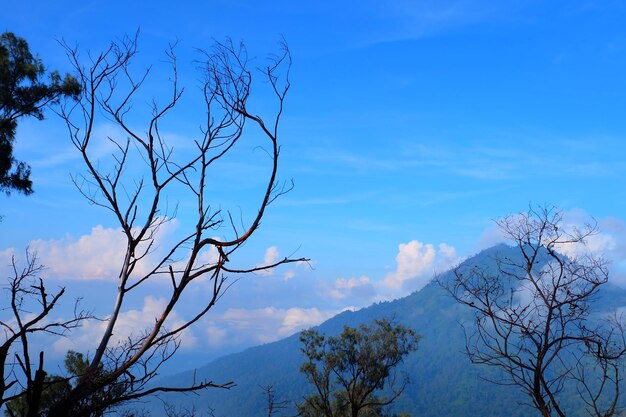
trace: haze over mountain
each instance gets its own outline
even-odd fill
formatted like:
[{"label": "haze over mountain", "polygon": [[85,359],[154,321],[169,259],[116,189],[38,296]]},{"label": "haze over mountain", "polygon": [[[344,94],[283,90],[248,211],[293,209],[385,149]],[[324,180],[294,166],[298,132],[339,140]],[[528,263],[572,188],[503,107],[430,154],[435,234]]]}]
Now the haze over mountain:
[{"label": "haze over mountain", "polygon": [[[534,408],[516,405],[527,400],[516,387],[498,386],[483,380],[484,376],[494,375],[495,369],[472,365],[465,354],[465,339],[460,324],[472,319],[470,311],[457,303],[434,281],[421,290],[401,299],[379,303],[355,312],[345,311],[318,326],[319,332],[327,334],[338,334],[345,325],[354,326],[384,317],[414,328],[422,337],[418,350],[407,357],[401,365],[400,371],[410,376],[411,382],[393,407],[396,412],[406,411],[412,415],[425,417],[456,416],[526,417],[536,415]],[[299,401],[312,390],[298,370],[304,358],[300,351],[299,334],[287,338],[217,359],[193,371],[188,371],[166,379],[169,384],[207,378],[216,383],[235,381],[237,385],[229,390],[211,390],[195,395],[182,396],[178,395],[162,396],[163,400],[188,407],[194,406],[200,413],[212,408],[216,417],[229,416],[251,417],[265,414],[266,400],[262,389],[271,384],[278,400],[287,400],[291,404]],[[594,314],[603,314],[626,305],[626,290],[608,283],[604,285],[594,301]],[[465,261],[466,264],[493,265],[496,257],[518,257],[519,249],[499,244]],[[162,403],[154,400],[148,407],[155,413]],[[440,276],[441,281],[452,277],[450,271]],[[571,416],[584,416],[584,410],[576,410]],[[279,415],[294,415],[292,408]]]}]

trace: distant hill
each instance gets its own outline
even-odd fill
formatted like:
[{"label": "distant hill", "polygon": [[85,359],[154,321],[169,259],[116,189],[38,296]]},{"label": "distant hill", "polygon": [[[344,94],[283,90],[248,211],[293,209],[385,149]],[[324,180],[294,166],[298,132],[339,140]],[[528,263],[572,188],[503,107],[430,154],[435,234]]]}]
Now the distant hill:
[{"label": "distant hill", "polygon": [[[417,351],[409,355],[402,364],[401,370],[410,376],[411,383],[392,408],[397,412],[406,411],[416,417],[440,417],[444,416],[465,417],[526,417],[538,415],[533,408],[516,405],[527,400],[515,387],[498,386],[480,379],[496,369],[472,365],[464,354],[465,339],[459,324],[471,320],[469,310],[458,304],[436,283],[430,283],[419,291],[395,301],[379,303],[355,312],[343,312],[318,326],[321,333],[338,334],[345,325],[354,326],[384,317],[414,328],[422,337]],[[169,402],[195,406],[199,412],[212,408],[216,417],[257,417],[267,413],[262,387],[272,385],[277,398],[292,402],[299,401],[312,390],[298,370],[304,359],[300,351],[299,335],[297,335],[220,358],[196,370],[196,379],[208,378],[217,383],[233,380],[238,385],[230,390],[211,390],[195,395],[173,395],[161,397]],[[595,303],[597,313],[611,311],[626,304],[626,290],[606,283]],[[469,259],[464,263],[492,267],[496,255],[512,258],[519,256],[518,249],[500,244]],[[195,371],[189,371],[167,378],[167,384],[181,384],[192,379]],[[161,401],[156,401],[145,405],[157,416]],[[443,280],[451,277],[451,271],[441,276]],[[289,409],[280,415],[294,415]],[[582,410],[573,415],[585,415]]]}]

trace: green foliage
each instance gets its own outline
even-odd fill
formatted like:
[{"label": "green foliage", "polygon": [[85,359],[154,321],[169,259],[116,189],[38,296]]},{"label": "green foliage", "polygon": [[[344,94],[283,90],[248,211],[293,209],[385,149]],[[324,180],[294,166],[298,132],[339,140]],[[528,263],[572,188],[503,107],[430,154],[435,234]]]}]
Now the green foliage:
[{"label": "green foliage", "polygon": [[[37,415],[46,415],[49,410],[59,399],[67,397],[76,385],[76,381],[88,374],[89,363],[88,359],[81,353],[73,351],[68,351],[64,363],[67,373],[67,377],[57,376],[46,376]],[[96,392],[76,405],[77,415],[79,410],[87,409],[88,410],[100,410],[99,404],[104,403],[109,396],[118,395],[122,387],[114,384]],[[7,404],[4,413],[6,417],[22,417],[28,415],[29,406],[26,397],[23,393],[22,395],[11,400]],[[97,411],[88,413],[89,416],[96,417],[103,415],[103,412]],[[101,366],[98,371],[97,378],[105,374]]]},{"label": "green foliage", "polygon": [[[121,397],[126,391],[128,387],[122,383],[114,382],[105,385],[98,389],[93,390],[90,394],[84,396],[72,403],[71,410],[69,415],[82,415],[92,417],[100,417],[111,411],[112,399]],[[75,391],[79,383],[84,383],[88,380],[94,382],[101,380],[106,378],[108,374],[101,362],[95,371],[90,370],[90,361],[81,353],[73,351],[68,351],[65,360],[65,366],[72,382],[71,387]],[[58,397],[54,401],[58,401],[68,396]],[[67,393],[71,396],[73,393]]]},{"label": "green foliage", "polygon": [[[419,337],[413,330],[402,325],[394,325],[387,320],[373,320],[372,325],[362,325],[357,328],[346,326],[338,337],[325,337],[313,329],[302,332],[300,339],[303,345],[302,351],[308,359],[301,367],[301,371],[315,388],[317,392],[307,397],[303,403],[298,406],[299,413],[305,417],[376,417],[384,415],[384,407],[392,403],[402,392],[408,381],[405,377],[399,384],[393,371],[408,353],[417,349]],[[379,392],[386,388],[392,392],[390,398],[379,396]]]},{"label": "green foliage", "polygon": [[[355,312],[345,311],[317,327],[320,334],[338,336],[345,325],[355,327],[381,317],[394,317],[397,322],[418,330],[421,336],[418,351],[408,354],[395,371],[411,375],[411,383],[407,385],[403,393],[387,410],[399,413],[404,410],[416,417],[439,417],[443,416],[466,417],[486,416],[491,417],[538,417],[538,413],[532,407],[522,393],[514,387],[492,384],[487,381],[502,378],[500,371],[494,368],[473,366],[465,354],[466,340],[459,322],[467,326],[472,325],[474,319],[469,309],[462,308],[439,284],[433,282],[419,291],[401,299],[379,303]],[[302,353],[298,335],[220,358],[198,369],[167,377],[167,381],[182,385],[199,378],[212,378],[216,380],[234,379],[238,388],[227,391],[210,390],[200,396],[163,395],[168,401],[202,409],[212,406],[217,416],[258,417],[265,406],[265,398],[259,394],[259,385],[271,384],[282,399],[292,402],[300,402],[316,390],[299,370],[306,359]],[[609,283],[601,288],[592,306],[593,316],[590,325],[597,323],[597,319],[608,316],[617,308],[626,305],[626,291]],[[484,251],[463,262],[468,267],[474,265],[497,272],[496,258],[523,259],[519,249],[503,244]],[[567,400],[567,417],[589,417],[584,408],[580,406],[577,393],[573,392]],[[162,403],[156,400],[149,404],[153,414],[158,416],[162,409]],[[455,277],[451,271],[440,276],[440,280],[451,280]],[[296,410],[290,408],[280,415],[296,415]],[[626,409],[626,401],[623,394],[620,405]],[[390,396],[388,390],[383,390],[381,395]]]},{"label": "green foliage", "polygon": [[65,367],[67,371],[71,376],[76,377],[86,374],[89,366],[89,362],[85,359],[83,354],[78,352],[72,351],[68,351],[64,363]]},{"label": "green foliage", "polygon": [[[82,354],[72,351],[68,351],[64,363],[69,377],[55,376],[46,376],[39,406],[38,415],[45,415],[51,406],[57,400],[68,395],[72,388],[71,379],[83,374],[88,367],[88,363],[84,358]],[[6,403],[6,408],[4,412],[5,416],[10,417],[26,416],[30,407],[24,394]]]},{"label": "green foliage", "polygon": [[[44,384],[44,388],[41,396],[39,412],[44,415],[57,398],[67,395],[71,389],[71,386],[68,379],[58,376],[46,376]],[[25,396],[20,396],[8,402],[4,412],[5,416],[10,417],[26,416],[29,408],[27,401]]]},{"label": "green foliage", "polygon": [[41,81],[46,72],[42,61],[31,53],[26,40],[6,31],[0,37],[0,191],[10,195],[11,189],[26,194],[32,193],[32,182],[30,178],[30,167],[26,163],[16,160],[13,156],[13,148],[18,119],[25,116],[32,116],[39,120],[44,118],[43,110],[48,105],[59,102],[62,97],[76,97],[80,94],[81,88],[77,80],[67,73],[63,78],[56,70],[48,74],[48,82]]}]

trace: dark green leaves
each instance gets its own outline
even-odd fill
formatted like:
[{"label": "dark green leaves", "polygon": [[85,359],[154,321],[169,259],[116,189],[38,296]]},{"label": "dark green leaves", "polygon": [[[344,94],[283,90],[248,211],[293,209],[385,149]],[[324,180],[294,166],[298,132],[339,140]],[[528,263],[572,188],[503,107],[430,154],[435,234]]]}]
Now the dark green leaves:
[{"label": "dark green leaves", "polygon": [[13,189],[27,195],[32,193],[32,183],[30,179],[30,166],[23,162],[15,159],[13,155],[13,148],[18,119],[25,116],[32,116],[39,120],[44,118],[43,110],[49,105],[56,104],[64,97],[75,98],[79,96],[81,89],[79,84],[75,78],[68,74],[63,77],[55,70],[48,75],[48,82],[43,81],[46,72],[42,61],[31,53],[26,41],[10,32],[0,34],[0,191],[9,194]]},{"label": "dark green leaves", "polygon": [[[318,393],[308,397],[298,408],[302,416],[342,417],[373,416],[382,415],[382,408],[397,399],[408,382],[406,377],[399,382],[392,374],[394,369],[409,352],[416,350],[419,337],[415,331],[401,325],[394,325],[387,320],[376,320],[369,326],[361,325],[358,329],[346,326],[338,337],[325,337],[312,329],[302,332],[300,339],[303,344],[302,351],[309,360],[301,366],[301,370]],[[380,397],[378,392],[386,388],[391,392],[390,398]]]}]

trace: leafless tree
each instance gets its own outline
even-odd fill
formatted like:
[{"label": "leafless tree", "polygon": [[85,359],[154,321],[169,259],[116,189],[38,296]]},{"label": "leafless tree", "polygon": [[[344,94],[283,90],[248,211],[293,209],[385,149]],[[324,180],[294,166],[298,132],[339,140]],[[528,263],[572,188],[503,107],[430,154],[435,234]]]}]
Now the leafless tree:
[{"label": "leafless tree", "polygon": [[266,386],[262,386],[261,389],[267,400],[267,416],[271,417],[275,416],[277,412],[283,411],[288,408],[289,404],[288,400],[281,400],[277,398],[274,387],[269,384]]},{"label": "leafless tree", "polygon": [[457,301],[471,308],[474,313],[474,325],[466,330],[468,355],[472,362],[497,367],[503,371],[503,378],[491,381],[501,384],[517,386],[530,397],[532,405],[545,417],[566,415],[565,404],[577,391],[590,415],[598,417],[616,416],[626,345],[621,317],[592,317],[592,303],[599,289],[608,279],[607,263],[588,249],[586,242],[597,231],[595,223],[578,228],[565,225],[561,211],[548,207],[540,207],[518,215],[512,215],[497,221],[500,230],[519,250],[519,256],[496,256],[494,265],[480,266],[460,266],[454,272],[454,280],[440,282]]},{"label": "leafless tree", "polygon": [[[161,128],[183,97],[184,90],[179,84],[176,56],[172,45],[166,53],[172,69],[167,103],[160,105],[154,99],[145,116],[137,104],[150,70],[136,74],[131,64],[137,53],[137,36],[112,43],[103,53],[82,58],[77,49],[65,46],[82,90],[79,102],[69,103],[59,111],[67,125],[72,142],[84,161],[86,173],[72,177],[79,190],[89,202],[108,211],[118,223],[125,240],[125,254],[117,276],[117,294],[96,348],[81,374],[72,379],[70,392],[50,406],[48,416],[96,416],[122,403],[161,392],[189,392],[211,387],[230,388],[233,382],[215,383],[209,380],[200,380],[182,387],[148,385],[163,364],[177,352],[184,332],[206,315],[230,284],[228,276],[270,269],[282,264],[308,260],[285,258],[269,265],[242,267],[230,266],[233,255],[258,229],[268,206],[277,198],[291,189],[292,184],[278,181],[279,128],[285,98],[289,88],[290,53],[283,41],[279,55],[272,56],[258,72],[274,98],[274,112],[270,117],[260,116],[248,105],[254,73],[249,67],[246,48],[229,40],[201,53],[201,67],[204,116],[197,139],[181,152],[170,143]],[[261,141],[258,145],[268,156],[268,174],[254,214],[247,221],[219,208],[219,202],[212,201],[208,189],[217,164],[244,139]],[[64,292],[48,296],[43,284],[24,286],[23,277],[33,275],[37,267],[33,259],[26,274],[16,274],[11,287],[16,324],[1,322],[8,337],[1,354],[19,339],[24,353],[18,357],[19,366],[27,377],[23,395],[31,402],[31,386],[39,381],[31,372],[32,366],[28,351],[28,334],[36,330],[53,332],[73,327],[86,317],[79,315],[72,320],[52,325],[41,324]],[[169,294],[163,309],[149,328],[122,341],[113,337],[129,295],[155,280],[169,282]],[[178,207],[170,202],[184,201],[186,205],[193,201],[194,224],[175,242],[164,249],[157,240],[159,230],[177,215]],[[210,287],[210,297],[184,320],[172,321],[174,309],[193,285]],[[99,140],[96,129],[101,120],[112,121],[123,131],[123,137],[107,137],[114,149],[109,159],[100,157],[93,149]],[[41,313],[34,319],[23,322],[19,303],[23,294],[39,300]],[[3,393],[22,380],[5,376],[1,388]],[[5,362],[3,370],[10,375],[15,372]],[[33,414],[39,406],[33,401]],[[146,125],[136,129],[142,119]]]},{"label": "leafless tree", "polygon": [[0,408],[18,397],[24,397],[26,402],[34,405],[26,415],[30,417],[35,416],[41,400],[42,393],[46,386],[46,373],[44,369],[44,352],[40,351],[38,355],[31,352],[30,340],[37,335],[49,335],[62,336],[72,329],[80,325],[81,321],[91,318],[89,313],[79,309],[77,303],[72,317],[65,320],[52,320],[50,315],[64,294],[64,287],[53,293],[45,288],[43,279],[39,277],[43,267],[37,263],[37,256],[28,250],[26,254],[25,266],[21,269],[15,257],[12,257],[11,265],[12,275],[8,277],[6,287],[2,288],[1,298],[3,314],[0,318],[0,326],[3,332],[3,340],[0,346],[0,368],[2,372],[0,383]]},{"label": "leafless tree", "polygon": [[181,405],[177,406],[168,403],[164,403],[164,412],[166,417],[216,417],[213,411],[210,407],[206,413],[202,413],[197,410],[195,406],[187,406]]}]

